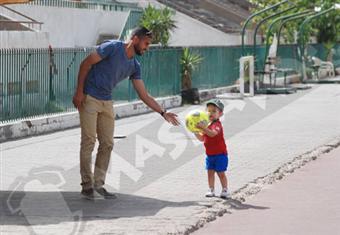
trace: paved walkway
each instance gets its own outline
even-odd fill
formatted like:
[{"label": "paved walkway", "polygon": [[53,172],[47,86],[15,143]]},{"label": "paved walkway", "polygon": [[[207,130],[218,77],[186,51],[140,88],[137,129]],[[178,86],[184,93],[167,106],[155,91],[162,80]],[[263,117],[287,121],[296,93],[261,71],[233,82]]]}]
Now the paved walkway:
[{"label": "paved walkway", "polygon": [[303,234],[313,235],[334,234],[340,234],[340,205],[339,201],[340,195],[340,187],[337,181],[340,177],[340,147],[328,153],[323,155],[318,159],[309,163],[289,176],[285,177],[282,181],[268,187],[255,196],[247,200],[245,204],[253,206],[251,208],[240,210],[234,210],[213,222],[209,223],[203,228],[192,234],[194,235],[202,235],[207,234],[212,235],[223,234],[242,235],[250,235],[292,234],[296,235]]},{"label": "paved walkway", "polygon": [[[79,231],[83,234],[180,234],[187,233],[196,229],[219,214],[226,212],[227,205],[220,199],[209,199],[203,198],[207,188],[206,174],[204,167],[203,146],[181,127],[172,127],[163,121],[157,113],[117,120],[116,135],[127,135],[126,139],[117,139],[112,157],[106,182],[108,189],[118,192],[118,199],[112,200],[90,202],[79,199],[79,152],[80,130],[76,129],[4,143],[1,147],[0,164],[1,168],[0,181],[1,213],[0,230],[4,234],[54,234],[57,229],[60,234],[69,234],[69,231]],[[327,144],[333,141],[340,142],[340,85],[321,85],[309,90],[290,95],[262,96],[240,100],[224,101],[226,108],[223,123],[230,153],[230,166],[229,171],[230,191],[234,192],[260,177],[270,174],[285,163],[293,161],[297,156],[319,147],[330,148]],[[204,108],[204,106],[190,106],[174,110],[182,120],[190,109]],[[317,156],[323,151],[316,151],[311,153]]]}]

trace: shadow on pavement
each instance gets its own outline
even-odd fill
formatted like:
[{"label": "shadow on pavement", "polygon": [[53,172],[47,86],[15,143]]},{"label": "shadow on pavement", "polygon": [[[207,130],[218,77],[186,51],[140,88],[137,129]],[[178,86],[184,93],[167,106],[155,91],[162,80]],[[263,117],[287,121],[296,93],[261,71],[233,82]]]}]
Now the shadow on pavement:
[{"label": "shadow on pavement", "polygon": [[154,215],[162,209],[168,207],[185,207],[198,205],[198,203],[193,201],[179,202],[174,202],[161,200],[133,195],[121,194],[117,194],[117,199],[107,200],[101,200],[91,201],[81,198],[79,192],[61,192],[53,191],[49,192],[17,191],[0,191],[1,205],[1,216],[0,225],[45,225],[56,224],[64,222],[72,222],[124,218],[150,216]]},{"label": "shadow on pavement", "polygon": [[227,198],[229,199],[225,199],[224,205],[226,205],[230,207],[230,209],[235,210],[245,210],[252,209],[261,210],[270,209],[270,207],[261,206],[257,206],[249,204],[244,203],[236,199],[235,199]]}]

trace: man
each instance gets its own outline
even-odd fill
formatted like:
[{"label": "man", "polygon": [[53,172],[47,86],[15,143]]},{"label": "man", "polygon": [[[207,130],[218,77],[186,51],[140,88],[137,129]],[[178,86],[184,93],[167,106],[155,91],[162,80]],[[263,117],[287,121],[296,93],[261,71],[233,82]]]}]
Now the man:
[{"label": "man", "polygon": [[[78,76],[78,85],[73,100],[73,104],[79,111],[81,131],[80,166],[81,180],[82,189],[81,193],[83,197],[87,199],[110,198],[115,198],[114,194],[109,192],[103,187],[113,146],[114,116],[112,96],[112,91],[117,83],[129,77],[138,95],[143,102],[153,110],[159,113],[167,121],[174,125],[178,125],[177,115],[163,109],[148,93],[141,78],[141,71],[139,62],[134,58],[135,54],[142,55],[148,49],[152,39],[152,33],[147,29],[143,27],[138,27],[132,33],[129,41],[125,42],[117,41],[113,40],[102,44],[81,63]],[[96,141],[96,134],[99,142],[99,145],[95,163],[94,175],[92,172],[91,165],[91,157]]]}]

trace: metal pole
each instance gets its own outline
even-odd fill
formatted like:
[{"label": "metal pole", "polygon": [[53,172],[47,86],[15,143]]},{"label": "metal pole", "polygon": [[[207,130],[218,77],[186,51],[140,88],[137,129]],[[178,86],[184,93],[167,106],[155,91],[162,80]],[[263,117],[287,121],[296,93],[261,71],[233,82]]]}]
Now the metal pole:
[{"label": "metal pole", "polygon": [[256,58],[256,47],[257,43],[256,40],[257,32],[261,25],[267,21],[268,20],[282,14],[287,12],[291,10],[296,8],[296,6],[295,6],[288,8],[277,13],[271,15],[267,17],[266,17],[259,22],[256,27],[254,31],[253,38],[254,43],[253,44],[253,54],[255,62],[255,71],[257,67]]},{"label": "metal pole", "polygon": [[244,36],[246,29],[247,25],[250,21],[251,20],[256,16],[261,14],[272,9],[275,9],[281,5],[285,3],[288,3],[288,0],[285,0],[278,3],[268,7],[249,16],[243,25],[241,33],[241,39],[242,43],[241,50],[241,55],[244,56]]},{"label": "metal pole", "polygon": [[56,96],[55,95],[53,87],[53,77],[55,73],[56,75],[56,67],[54,59],[54,54],[53,50],[51,46],[49,46],[49,101],[55,101]]},{"label": "metal pole", "polygon": [[278,47],[280,44],[280,38],[282,30],[285,24],[289,22],[290,21],[294,21],[294,20],[302,18],[310,15],[315,13],[315,12],[307,10],[308,11],[301,12],[297,14],[295,15],[297,16],[292,16],[282,21],[279,27],[278,34],[277,33],[278,41]]},{"label": "metal pole", "polygon": [[305,43],[302,38],[302,36],[305,30],[305,25],[311,21],[312,20],[333,10],[335,10],[335,7],[330,7],[332,8],[327,9],[305,19],[301,25],[300,26],[298,34],[298,45],[299,55],[301,66],[301,70],[302,78],[303,82],[306,78],[305,63],[304,57]]},{"label": "metal pole", "polygon": [[[273,21],[269,26],[266,34],[266,38],[265,55],[264,62],[266,61],[269,48],[269,38],[272,30],[275,24],[282,20],[285,20],[290,18],[307,12],[298,12],[300,13],[296,13],[280,17],[277,18],[273,20]],[[264,64],[263,71],[265,68],[265,62]]]}]

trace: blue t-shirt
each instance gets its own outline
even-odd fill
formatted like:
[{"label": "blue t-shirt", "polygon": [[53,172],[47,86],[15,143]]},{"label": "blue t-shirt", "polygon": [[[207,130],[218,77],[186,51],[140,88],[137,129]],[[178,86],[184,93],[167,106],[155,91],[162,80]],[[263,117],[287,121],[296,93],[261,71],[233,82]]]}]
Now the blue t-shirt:
[{"label": "blue t-shirt", "polygon": [[110,40],[112,41],[105,42],[97,47],[96,50],[99,55],[102,59],[100,62],[92,66],[86,79],[84,89],[84,93],[92,96],[100,100],[112,100],[112,92],[113,88],[117,85],[117,83],[129,77],[131,79],[141,79],[141,73],[140,64],[135,58],[129,59],[126,54],[123,42],[115,40]]}]

